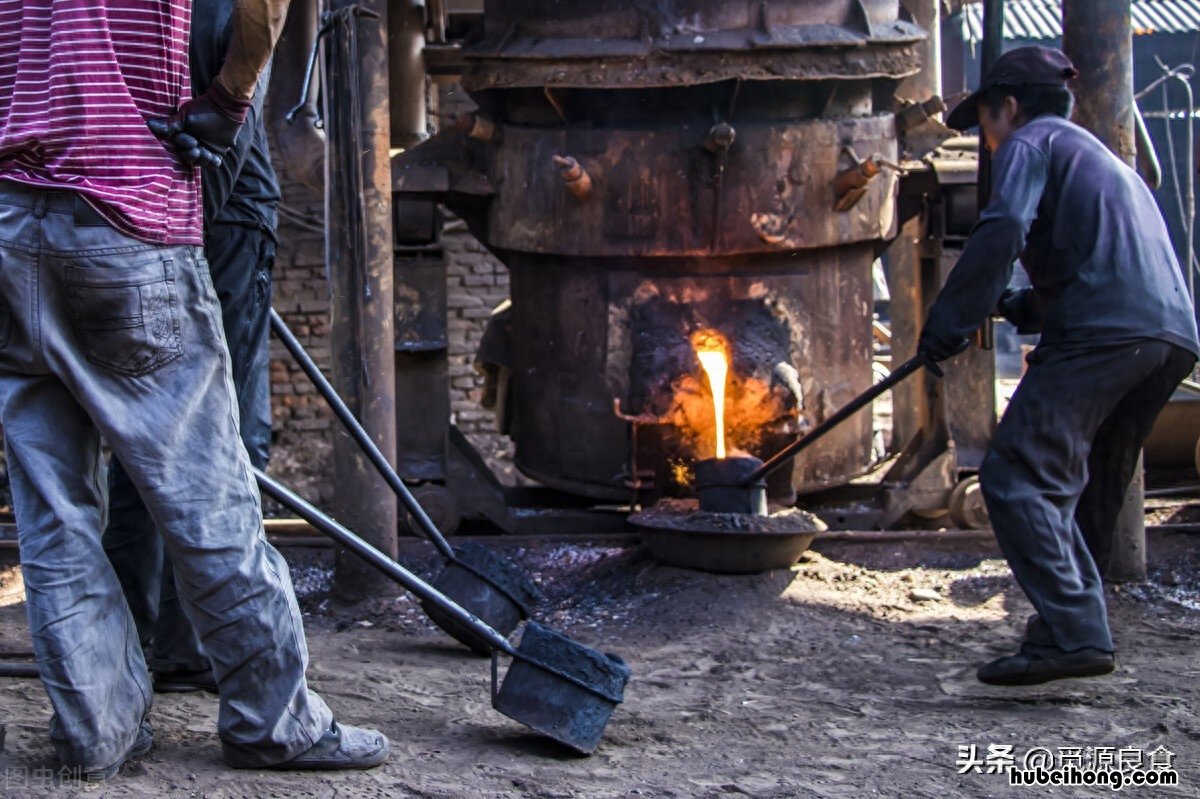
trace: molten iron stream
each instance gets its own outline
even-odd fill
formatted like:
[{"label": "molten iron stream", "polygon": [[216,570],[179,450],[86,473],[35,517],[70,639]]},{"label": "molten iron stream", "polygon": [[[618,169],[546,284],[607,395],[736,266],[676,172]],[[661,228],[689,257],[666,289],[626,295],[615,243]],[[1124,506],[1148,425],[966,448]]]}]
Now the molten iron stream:
[{"label": "molten iron stream", "polygon": [[696,354],[708,378],[712,394],[714,409],[716,445],[716,458],[721,459],[726,458],[725,431],[725,393],[729,365],[724,349],[709,349],[707,350],[698,350]]}]

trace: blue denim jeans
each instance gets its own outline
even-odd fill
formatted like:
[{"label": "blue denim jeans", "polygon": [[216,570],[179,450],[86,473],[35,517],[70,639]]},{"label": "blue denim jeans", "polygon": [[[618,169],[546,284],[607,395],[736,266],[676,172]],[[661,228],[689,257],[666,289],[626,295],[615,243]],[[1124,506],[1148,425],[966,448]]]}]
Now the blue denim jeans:
[{"label": "blue denim jeans", "polygon": [[108,513],[101,438],[121,461],[159,530],[172,560],[183,607],[210,658],[220,691],[218,730],[227,762],[250,767],[283,761],[309,748],[331,724],[330,710],[306,685],[307,652],[302,624],[285,561],[265,540],[258,492],[238,432],[238,411],[217,301],[207,267],[196,247],[158,247],[128,238],[100,222],[74,195],[0,183],[0,422],[4,428],[33,646],[54,713],[50,733],[62,761],[71,767],[95,768],[116,762],[131,745],[153,701],[149,678],[132,618],[116,576],[100,544]]},{"label": "blue denim jeans", "polygon": [[[266,231],[244,225],[213,223],[206,229],[205,252],[221,310],[223,331],[229,348],[232,377],[238,400],[240,433],[253,466],[265,468],[268,460],[271,434],[271,415],[269,385],[269,314],[271,298],[271,272],[275,251],[274,241]],[[159,673],[208,671],[210,664],[197,635],[184,612],[174,580],[174,569],[150,514],[117,457],[109,463],[109,519],[102,543],[121,583],[151,669]]]}]

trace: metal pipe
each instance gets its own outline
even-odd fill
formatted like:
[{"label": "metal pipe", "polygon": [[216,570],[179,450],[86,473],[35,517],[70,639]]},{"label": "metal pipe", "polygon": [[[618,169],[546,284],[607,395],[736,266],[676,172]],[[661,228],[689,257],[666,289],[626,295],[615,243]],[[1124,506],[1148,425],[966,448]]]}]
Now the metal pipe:
[{"label": "metal pipe", "polygon": [[308,377],[331,408],[350,436],[357,442],[375,468],[403,503],[429,541],[449,560],[456,560],[453,549],[370,437],[277,312],[273,308],[270,313],[271,326],[274,333]]},{"label": "metal pipe", "polygon": [[1135,138],[1133,112],[1133,71],[1131,5],[1130,0],[1062,0],[1063,48],[1080,73],[1072,85],[1078,101],[1075,106],[1074,121],[1093,133],[1119,157],[1132,167],[1135,163]]},{"label": "metal pipe", "polygon": [[[324,132],[318,126],[317,92],[314,66],[318,49],[318,0],[293,0],[273,60],[272,74],[266,106],[267,122],[271,135],[272,151],[287,177],[315,190],[320,190],[324,181],[325,142]],[[304,97],[303,102],[297,104],[297,97]]]},{"label": "metal pipe", "polygon": [[41,677],[36,663],[24,663],[0,662],[0,677],[34,678]]},{"label": "metal pipe", "polygon": [[[981,72],[980,79],[990,71],[1003,52],[1003,36],[1005,9],[1005,0],[983,0],[983,38],[981,54]],[[991,155],[981,131],[978,152],[978,164],[977,207],[981,213],[989,203],[992,189],[991,170]],[[989,350],[994,349],[994,323],[990,316],[983,323],[977,334],[975,342],[980,349]]]},{"label": "metal pipe", "polygon": [[[1187,128],[1185,164],[1186,184],[1185,209],[1185,232],[1186,242],[1185,247],[1189,292],[1194,306],[1196,301],[1195,276],[1197,267],[1195,251],[1196,195],[1195,132],[1195,99],[1190,80],[1177,75],[1184,88],[1187,99]],[[1166,123],[1169,129],[1171,119],[1167,118]]]},{"label": "metal pipe", "polygon": [[914,22],[927,32],[927,37],[915,46],[921,58],[921,71],[901,81],[896,91],[897,96],[920,103],[943,97],[942,78],[941,0],[902,0],[902,4],[912,17]]},{"label": "metal pipe", "polygon": [[[1063,0],[1063,49],[1081,73],[1072,86],[1077,98],[1074,120],[1092,133],[1120,158],[1134,168],[1136,157],[1135,140],[1131,5],[1130,0]],[[1088,540],[1089,550],[1110,552],[1107,563],[1097,563],[1104,578],[1115,581],[1144,580],[1146,575],[1143,459],[1140,455],[1109,545]]]},{"label": "metal pipe", "polygon": [[[980,60],[980,82],[992,68],[1003,52],[1003,32],[1005,8],[1005,0],[983,0],[983,15],[982,19],[983,35]],[[991,191],[991,154],[982,135],[979,144],[978,206],[981,211],[987,206]]]},{"label": "metal pipe", "polygon": [[423,58],[425,38],[425,6],[409,0],[388,0],[388,58],[390,105],[391,147],[409,149],[427,138],[426,77]]},{"label": "metal pipe", "polygon": [[[324,99],[328,157],[326,180],[326,266],[329,286],[333,385],[389,462],[395,460],[395,413],[393,305],[393,236],[386,2],[382,0],[332,0],[328,18],[332,26],[325,42]],[[333,506],[335,513],[385,555],[396,554],[398,518],[396,500],[356,443],[345,432],[335,431],[333,444],[334,464]],[[335,592],[347,599],[359,599],[392,591],[391,586],[358,558],[339,551],[335,571]]]},{"label": "metal pipe", "polygon": [[1145,122],[1143,115],[1136,100],[1133,106],[1135,122],[1137,171],[1149,188],[1154,192],[1162,186],[1162,172],[1161,163]]},{"label": "metal pipe", "polygon": [[[1195,285],[1195,273],[1200,266],[1197,262],[1194,243],[1196,210],[1195,195],[1195,100],[1191,82],[1195,69],[1191,63],[1171,68],[1155,57],[1164,74],[1134,95],[1134,109],[1138,116],[1139,158],[1141,157],[1140,139],[1145,125],[1136,103],[1156,88],[1162,87],[1163,99],[1163,121],[1168,145],[1167,150],[1172,172],[1174,192],[1185,231],[1185,239],[1179,261],[1185,265],[1185,271],[1193,306],[1196,302]],[[1183,86],[1187,99],[1186,115],[1187,133],[1185,164],[1186,182],[1186,202],[1180,193],[1179,180],[1172,130],[1172,118],[1169,100],[1168,84],[1175,79]]]},{"label": "metal pipe", "polygon": [[455,622],[471,630],[485,640],[496,650],[515,656],[513,645],[496,631],[378,549],[323,513],[285,486],[259,470],[254,468],[255,477],[262,491],[353,554],[374,570],[399,584],[423,601],[452,617]]}]

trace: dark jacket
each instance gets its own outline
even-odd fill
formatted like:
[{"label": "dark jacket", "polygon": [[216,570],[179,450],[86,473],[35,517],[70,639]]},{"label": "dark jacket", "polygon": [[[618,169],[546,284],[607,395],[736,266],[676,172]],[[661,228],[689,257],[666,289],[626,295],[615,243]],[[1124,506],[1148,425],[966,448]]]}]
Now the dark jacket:
[{"label": "dark jacket", "polygon": [[[263,105],[270,74],[269,66],[260,79],[252,107],[232,151],[223,158],[221,167],[203,171],[204,224],[207,230],[214,222],[238,224],[260,228],[274,237],[277,224],[277,208],[281,198],[278,182],[271,162],[264,120]],[[220,70],[229,47],[234,0],[194,0],[190,52],[190,68],[193,92],[197,95],[206,91]]]},{"label": "dark jacket", "polygon": [[1036,119],[1016,131],[994,154],[992,195],[960,258],[930,311],[923,336],[952,346],[971,334],[997,306],[1018,256],[1028,273],[1033,288],[1007,295],[1004,310],[1027,330],[1041,328],[1041,346],[1071,348],[1116,345],[1147,338],[1164,340],[1200,355],[1193,306],[1162,217],[1152,195],[1139,176],[1085,129],[1049,114]]}]

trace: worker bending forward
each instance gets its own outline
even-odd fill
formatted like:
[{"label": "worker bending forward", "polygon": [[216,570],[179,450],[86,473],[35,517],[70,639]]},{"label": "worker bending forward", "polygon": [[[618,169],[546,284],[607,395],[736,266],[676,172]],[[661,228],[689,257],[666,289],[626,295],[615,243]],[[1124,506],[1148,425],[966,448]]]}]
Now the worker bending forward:
[{"label": "worker bending forward", "polygon": [[[960,259],[929,312],[919,351],[932,360],[943,360],[967,348],[968,336],[995,310],[1026,332],[1041,332],[1040,342],[1028,359],[1029,368],[1000,423],[980,471],[981,486],[997,539],[1015,576],[1035,608],[1019,652],[980,667],[978,679],[996,685],[1028,685],[1060,678],[1106,674],[1114,669],[1114,643],[1108,626],[1102,574],[1108,563],[1117,518],[1143,444],[1156,417],[1200,354],[1193,307],[1163,220],[1151,193],[1134,171],[1085,130],[1067,121],[1074,100],[1065,83],[1077,73],[1063,52],[1028,46],[1002,55],[976,92],[954,110],[947,123],[962,130],[978,123],[993,158],[993,191]],[[1032,289],[1006,289],[1018,256],[1029,275]]]}]

